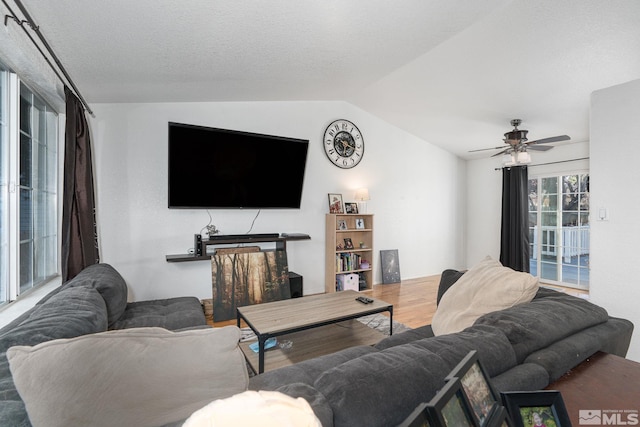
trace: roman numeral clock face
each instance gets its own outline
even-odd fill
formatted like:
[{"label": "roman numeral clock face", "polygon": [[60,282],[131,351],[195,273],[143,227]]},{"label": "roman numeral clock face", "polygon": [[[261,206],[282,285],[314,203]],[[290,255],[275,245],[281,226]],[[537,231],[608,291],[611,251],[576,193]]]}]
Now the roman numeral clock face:
[{"label": "roman numeral clock face", "polygon": [[357,127],[351,121],[340,119],[331,123],[327,128],[324,134],[323,144],[326,155],[333,164],[341,168],[346,169],[355,167],[362,159],[364,151],[364,141],[362,135]]}]

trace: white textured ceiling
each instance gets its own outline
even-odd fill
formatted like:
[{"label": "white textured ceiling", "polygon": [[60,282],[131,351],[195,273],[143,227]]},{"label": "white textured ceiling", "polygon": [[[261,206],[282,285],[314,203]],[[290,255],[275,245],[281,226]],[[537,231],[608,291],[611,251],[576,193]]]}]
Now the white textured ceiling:
[{"label": "white textured ceiling", "polygon": [[467,150],[501,145],[502,134],[510,129],[509,119],[521,118],[531,140],[568,133],[574,141],[588,141],[589,98],[592,91],[640,78],[640,1],[636,0],[283,0],[264,1],[254,0],[21,0],[89,103],[117,102],[333,100],[345,100],[393,124],[467,159]]}]

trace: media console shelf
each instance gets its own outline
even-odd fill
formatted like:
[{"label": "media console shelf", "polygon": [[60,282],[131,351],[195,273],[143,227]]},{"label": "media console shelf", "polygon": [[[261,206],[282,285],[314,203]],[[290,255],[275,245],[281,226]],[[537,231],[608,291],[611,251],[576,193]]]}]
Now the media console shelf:
[{"label": "media console shelf", "polygon": [[[218,236],[214,239],[206,240],[202,240],[202,253],[207,254],[206,248],[210,246],[236,244],[255,243],[266,243],[275,242],[277,250],[286,250],[286,241],[310,240],[310,235],[299,233],[283,233],[275,237],[267,237],[247,235],[243,236],[234,235],[227,238],[223,236]],[[181,254],[166,255],[166,262],[185,262],[194,261],[211,260],[211,255]]]}]

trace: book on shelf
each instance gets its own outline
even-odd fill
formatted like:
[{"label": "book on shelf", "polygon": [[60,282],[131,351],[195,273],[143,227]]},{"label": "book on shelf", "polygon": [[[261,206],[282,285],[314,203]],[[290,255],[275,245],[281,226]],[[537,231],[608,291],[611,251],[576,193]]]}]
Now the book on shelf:
[{"label": "book on shelf", "polygon": [[362,256],[356,253],[346,252],[348,253],[344,253],[336,254],[336,272],[340,272],[351,271],[360,269],[360,265],[362,260]]}]

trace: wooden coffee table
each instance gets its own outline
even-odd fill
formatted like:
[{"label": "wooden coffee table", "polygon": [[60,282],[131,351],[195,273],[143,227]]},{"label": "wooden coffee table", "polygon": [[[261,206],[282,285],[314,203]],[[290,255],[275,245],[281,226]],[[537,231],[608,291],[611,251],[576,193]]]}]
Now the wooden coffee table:
[{"label": "wooden coffee table", "polygon": [[392,334],[393,306],[383,301],[374,299],[371,304],[362,304],[355,299],[363,294],[353,291],[344,291],[333,293],[321,294],[237,308],[237,324],[239,328],[243,319],[258,337],[258,355],[248,347],[250,343],[241,343],[240,347],[254,370],[257,362],[257,372],[262,373],[265,369],[265,353],[264,344],[268,338],[282,336],[281,341],[291,341],[292,345],[290,349],[275,349],[267,351],[271,369],[357,345],[371,345],[379,341],[385,335],[354,320],[363,316],[388,311],[390,315],[390,334]]},{"label": "wooden coffee table", "polygon": [[[549,385],[547,389],[560,391],[573,427],[588,423],[584,421],[591,411],[593,415],[601,417],[602,423],[597,425],[635,425],[640,419],[640,363],[602,352],[598,352],[565,374],[555,382]],[[580,419],[581,411],[584,417],[582,424]],[[605,417],[613,421],[604,420]]]}]

